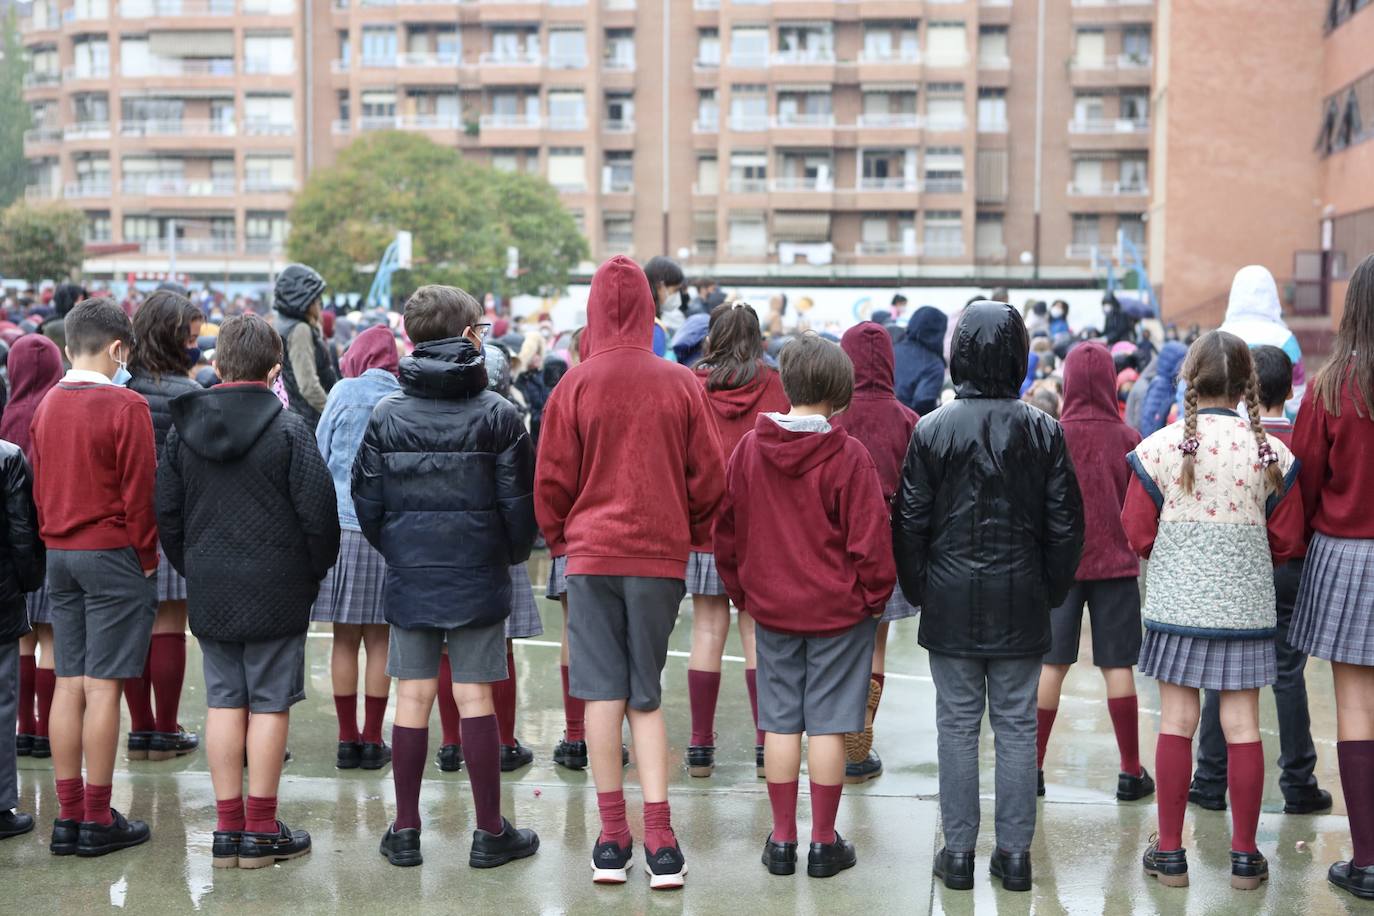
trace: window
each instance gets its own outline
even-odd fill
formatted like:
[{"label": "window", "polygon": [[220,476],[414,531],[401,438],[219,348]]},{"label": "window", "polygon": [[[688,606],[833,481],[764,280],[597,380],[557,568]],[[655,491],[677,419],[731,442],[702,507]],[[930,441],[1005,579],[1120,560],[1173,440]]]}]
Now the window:
[{"label": "window", "polygon": [[833,123],[832,98],[830,92],[780,92],[777,101],[777,121],[783,125],[828,125]]},{"label": "window", "polygon": [[767,154],[762,152],[733,152],[731,156],[730,184],[729,191],[736,193],[756,193],[766,190],[767,181]]},{"label": "window", "polygon": [[696,66],[705,68],[718,67],[721,61],[721,49],[718,29],[698,29],[698,36]]},{"label": "window", "polygon": [[958,131],[964,129],[966,122],[964,108],[964,87],[962,83],[932,83],[928,85],[927,106],[927,129],[934,130]]},{"label": "window", "polygon": [[289,191],[294,189],[296,176],[293,158],[289,155],[250,155],[244,157],[244,192],[258,192]]},{"label": "window", "polygon": [[978,213],[976,217],[975,230],[975,257],[982,259],[999,259],[1006,256],[1003,228],[1004,222],[1002,213]]},{"label": "window", "polygon": [[876,246],[886,246],[890,239],[890,223],[888,216],[864,216],[861,223],[861,238],[864,248],[872,248]]},{"label": "window", "polygon": [[635,109],[633,93],[625,92],[607,92],[605,100],[607,127],[616,130],[632,130],[635,122]]},{"label": "window", "polygon": [[763,86],[751,86],[737,85],[732,87],[731,102],[731,128],[735,130],[762,130],[766,128],[768,117],[768,103],[767,88]]},{"label": "window", "polygon": [[286,214],[282,213],[249,211],[245,218],[245,236],[248,253],[263,253],[280,250],[285,243],[290,227]]},{"label": "window", "polygon": [[123,237],[125,242],[136,242],[159,241],[165,236],[164,221],[157,218],[146,216],[125,216],[123,220]]},{"label": "window", "polygon": [[107,38],[77,40],[73,45],[75,71],[78,78],[103,77],[109,75],[109,46]]},{"label": "window", "polygon": [[498,62],[515,63],[537,60],[539,53],[539,44],[538,33],[521,29],[497,28],[492,31],[492,41],[491,60]]},{"label": "window", "polygon": [[982,26],[979,32],[979,66],[998,69],[1008,67],[1010,63],[1009,59],[1008,30],[1007,26]]},{"label": "window", "polygon": [[551,90],[548,94],[548,107],[549,127],[554,130],[580,130],[586,127],[586,108],[584,94],[579,90]]},{"label": "window", "polygon": [[548,156],[548,181],[560,190],[586,190],[586,173],[584,152],[582,148],[550,148]]},{"label": "window", "polygon": [[860,189],[873,190],[915,190],[917,156],[916,149],[904,149],[862,150]]},{"label": "window", "polygon": [[1149,116],[1149,100],[1148,93],[1143,91],[1122,92],[1120,99],[1120,118],[1138,125],[1148,124]]},{"label": "window", "polygon": [[981,203],[1000,203],[1006,201],[1008,190],[1008,151],[1004,149],[978,149],[976,155],[976,200]]},{"label": "window", "polygon": [[862,59],[870,61],[880,61],[893,60],[914,61],[919,60],[919,33],[916,23],[895,25],[890,23],[883,23],[868,25],[864,28]]},{"label": "window", "polygon": [[962,219],[960,211],[927,211],[925,215],[924,230],[924,251],[928,257],[960,257],[965,253],[962,232]]},{"label": "window", "polygon": [[342,69],[348,69],[352,58],[351,43],[348,30],[344,29],[336,31],[336,40],[337,60],[340,62]]},{"label": "window", "polygon": [[[351,111],[350,94],[348,90],[340,90],[337,94],[337,117],[341,124],[346,125],[351,121]],[[254,132],[254,126],[246,124],[246,128],[250,133]],[[266,126],[259,122],[258,127]]]},{"label": "window", "polygon": [[736,213],[731,214],[728,225],[728,246],[732,254],[759,256],[767,252],[767,229],[764,215],[760,213]]},{"label": "window", "polygon": [[630,70],[634,69],[636,61],[634,31],[630,29],[608,29],[606,33],[605,56],[605,66],[611,69]]},{"label": "window", "polygon": [[1124,193],[1144,193],[1148,187],[1148,159],[1144,156],[1124,156],[1120,161],[1119,186]]},{"label": "window", "polygon": [[512,149],[494,149],[491,155],[491,166],[496,171],[508,173],[514,173],[518,171],[518,163],[517,152]]},{"label": "window", "polygon": [[705,257],[713,257],[717,249],[717,232],[716,213],[713,209],[703,211],[693,211],[693,245],[698,255]]},{"label": "window", "polygon": [[1103,163],[1100,158],[1090,157],[1073,160],[1073,193],[1094,195],[1105,192],[1103,176]]},{"label": "window", "polygon": [[980,88],[978,100],[978,130],[986,132],[1004,132],[1008,129],[1006,95],[1006,90],[1001,88]]},{"label": "window", "polygon": [[1136,66],[1147,66],[1151,61],[1151,29],[1147,26],[1127,26],[1122,32],[1122,52],[1123,62]]},{"label": "window", "polygon": [[936,66],[961,66],[967,61],[966,28],[963,22],[930,23],[927,29],[927,62]]},{"label": "window", "polygon": [[[109,107],[108,96],[104,94],[87,93],[73,96],[73,109],[77,123],[109,123]],[[55,108],[40,115],[36,112],[33,121],[37,124],[56,122],[56,112]]]},{"label": "window", "polygon": [[769,30],[765,27],[737,27],[732,28],[731,37],[731,62],[734,66],[749,67],[766,67],[769,51]]},{"label": "window", "polygon": [[827,23],[823,25],[810,24],[804,25],[780,25],[778,31],[778,48],[779,56],[787,61],[802,62],[829,61],[834,59],[833,40],[833,26]]},{"label": "window", "polygon": [[1100,239],[1099,216],[1095,214],[1072,214],[1072,245],[1081,252],[1081,256],[1087,256],[1090,248],[1099,245]]},{"label": "window", "polygon": [[1138,253],[1144,256],[1145,238],[1145,224],[1143,216],[1139,214],[1121,214],[1118,218],[1118,230],[1127,242],[1136,247]]},{"label": "window", "polygon": [[[244,69],[247,74],[290,74],[295,72],[295,40],[290,34],[250,34],[244,36]],[[395,59],[395,41],[393,29],[391,48],[390,63],[394,65]],[[366,47],[363,55],[367,57]]]},{"label": "window", "polygon": [[1106,119],[1104,97],[1099,93],[1080,93],[1075,96],[1074,122],[1082,127],[1089,128],[1102,124]]},{"label": "window", "polygon": [[606,151],[605,156],[605,165],[603,169],[603,193],[628,193],[634,190],[633,157],[633,151]]},{"label": "window", "polygon": [[606,213],[603,218],[604,255],[609,256],[617,254],[631,254],[633,247],[633,221],[632,214],[626,213]]},{"label": "window", "polygon": [[83,238],[87,244],[98,243],[109,243],[112,239],[112,225],[109,211],[86,213],[86,222],[84,227]]},{"label": "window", "polygon": [[705,195],[713,195],[718,193],[718,160],[715,155],[698,157],[696,174],[695,193]]},{"label": "window", "polygon": [[830,151],[823,152],[781,153],[779,159],[778,177],[779,190],[829,190],[833,188],[834,167]]},{"label": "window", "polygon": [[702,131],[715,132],[719,126],[719,104],[716,89],[703,89],[698,91],[698,99],[696,129]]},{"label": "window", "polygon": [[[586,41],[584,29],[559,29],[549,31],[549,67],[557,69],[580,69],[585,67],[587,63]],[[631,42],[631,53],[634,46]]]},{"label": "window", "polygon": [[925,158],[925,190],[930,193],[962,193],[964,185],[964,161],[962,147],[932,147],[927,150]]},{"label": "window", "polygon": [[397,38],[396,29],[391,26],[364,26],[362,30],[362,40],[361,49],[364,66],[395,66],[397,54]]},{"label": "window", "polygon": [[1088,69],[1099,69],[1105,66],[1106,58],[1104,30],[1099,28],[1083,28],[1077,30],[1075,34],[1075,42],[1074,63],[1076,67]]}]

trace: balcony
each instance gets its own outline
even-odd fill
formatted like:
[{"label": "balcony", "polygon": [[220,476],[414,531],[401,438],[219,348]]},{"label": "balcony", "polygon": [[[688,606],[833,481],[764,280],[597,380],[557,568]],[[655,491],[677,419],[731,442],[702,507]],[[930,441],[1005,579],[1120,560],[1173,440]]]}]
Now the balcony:
[{"label": "balcony", "polygon": [[604,132],[611,133],[632,133],[635,129],[635,122],[631,119],[608,119],[603,122],[602,128]]},{"label": "balcony", "polygon": [[634,189],[633,177],[628,175],[607,175],[603,177],[601,190],[603,194],[612,194],[631,193]]},{"label": "balcony", "polygon": [[719,116],[708,118],[697,118],[693,123],[693,133],[698,134],[713,134],[719,132],[720,124]]},{"label": "balcony", "polygon": [[242,12],[246,15],[293,15],[296,10],[294,0],[242,0]]},{"label": "balcony", "polygon": [[480,117],[479,125],[482,130],[497,129],[536,129],[541,127],[542,120],[538,114],[485,114]]},{"label": "balcony", "polygon": [[243,183],[243,192],[248,193],[288,193],[296,190],[297,185],[294,180],[284,180],[274,178],[267,174],[254,175],[254,174],[245,175]]},{"label": "balcony", "polygon": [[1120,257],[1120,251],[1114,246],[1103,243],[1070,243],[1066,248],[1065,259],[1070,260],[1094,260],[1110,258],[1115,259]]},{"label": "balcony", "polygon": [[[392,64],[404,69],[433,68],[457,68],[462,65],[461,52],[452,52],[408,52],[400,55]],[[365,65],[372,66],[369,62],[365,61]]]},{"label": "balcony", "polygon": [[865,113],[858,116],[857,123],[859,127],[885,129],[913,129],[920,128],[922,124],[921,116],[914,113]]},{"label": "balcony", "polygon": [[120,123],[120,135],[124,137],[175,137],[198,136],[234,136],[237,132],[237,126],[234,121],[224,120],[148,119],[150,120],[125,120]]},{"label": "balcony", "polygon": [[924,124],[926,129],[932,131],[957,132],[965,130],[967,126],[967,117],[961,113],[957,115],[927,115]]},{"label": "balcony", "polygon": [[766,69],[770,59],[766,53],[755,54],[731,53],[728,59],[731,67],[742,69]]},{"label": "balcony", "polygon": [[233,76],[235,72],[235,61],[231,58],[150,58],[145,62],[147,66],[137,69],[124,69],[121,75],[128,78],[137,78],[179,76],[203,76],[224,77]]},{"label": "balcony", "polygon": [[105,3],[80,3],[64,12],[64,22],[73,23],[83,23],[97,21],[103,21],[109,19],[109,5]]},{"label": "balcony", "polygon": [[41,201],[55,199],[59,196],[58,191],[58,186],[50,184],[46,185],[40,184],[27,186],[24,192],[24,196],[27,201]]},{"label": "balcony", "polygon": [[217,17],[228,17],[236,14],[236,5],[234,0],[126,0],[117,7],[118,17],[127,19],[140,18]]},{"label": "balcony", "polygon": [[927,66],[938,68],[961,68],[967,65],[970,58],[966,50],[935,54],[927,54],[924,59]]},{"label": "balcony", "polygon": [[248,57],[243,60],[243,72],[247,75],[291,75],[295,73],[295,63],[293,59],[283,59],[268,57]]},{"label": "balcony", "polygon": [[1098,117],[1075,117],[1068,122],[1069,132],[1075,134],[1135,134],[1148,132],[1150,125],[1148,119],[1130,119]]},{"label": "balcony", "polygon": [[960,194],[964,192],[965,182],[964,177],[927,177],[923,183],[923,188],[926,193],[933,194]]},{"label": "balcony", "polygon": [[234,238],[180,238],[170,241],[164,238],[140,240],[143,253],[153,255],[169,255],[174,251],[179,255],[218,254],[235,254],[239,248]]},{"label": "balcony", "polygon": [[274,121],[263,118],[245,118],[242,123],[244,136],[289,136],[294,134],[296,130],[294,123],[282,121]]},{"label": "balcony", "polygon": [[730,177],[727,182],[727,189],[730,193],[741,194],[764,193],[768,188],[768,180],[761,178],[744,178]]},{"label": "balcony", "polygon": [[419,114],[403,115],[398,118],[397,127],[402,130],[412,130],[416,131],[437,130],[455,131],[463,128],[463,123],[460,115],[453,113],[451,114]]},{"label": "balcony", "polygon": [[1072,0],[1073,7],[1103,7],[1126,6],[1154,6],[1154,0]]},{"label": "balcony", "polygon": [[635,57],[631,55],[620,54],[607,57],[603,60],[603,69],[607,71],[618,72],[624,72],[633,71],[636,66],[636,61]]},{"label": "balcony", "polygon": [[692,190],[693,196],[717,196],[719,193],[719,187],[718,183],[706,185],[699,183],[694,183]]},{"label": "balcony", "polygon": [[30,72],[24,74],[22,84],[24,89],[51,87],[59,86],[62,81],[62,74],[58,72]]},{"label": "balcony", "polygon": [[58,142],[65,137],[62,128],[55,126],[34,128],[24,131],[22,141],[24,146],[52,143]]},{"label": "balcony", "polygon": [[913,242],[908,243],[901,240],[888,240],[886,241],[869,241],[856,244],[854,253],[858,256],[865,257],[885,256],[918,257],[921,249]]},{"label": "balcony", "polygon": [[399,116],[391,115],[364,115],[358,119],[359,129],[364,132],[399,129]]},{"label": "balcony", "polygon": [[1137,182],[1126,183],[1118,182],[1091,184],[1080,184],[1071,180],[1068,184],[1067,193],[1071,196],[1102,197],[1144,196],[1148,197],[1149,190],[1147,185]]},{"label": "balcony", "polygon": [[801,49],[775,52],[770,58],[772,65],[779,66],[833,65],[835,61],[834,49],[826,48],[819,48],[815,49]]},{"label": "balcony", "polygon": [[335,74],[344,74],[350,71],[351,61],[347,59],[333,59],[331,62],[331,72]]},{"label": "balcony", "polygon": [[79,80],[108,79],[110,75],[109,64],[106,62],[102,64],[93,64],[86,66],[76,66],[64,68],[62,80],[68,82]]},{"label": "balcony", "polygon": [[280,240],[257,238],[250,238],[245,240],[244,249],[246,254],[253,255],[281,255],[284,250],[284,242]]},{"label": "balcony", "polygon": [[1003,54],[1001,55],[980,55],[978,59],[978,65],[979,69],[988,70],[1005,70],[1010,69],[1011,61],[1008,55]]},{"label": "balcony", "polygon": [[917,192],[921,190],[921,186],[919,180],[898,177],[894,178],[882,178],[864,177],[859,180],[858,189],[862,191],[897,192]]},{"label": "balcony", "polygon": [[908,48],[862,49],[858,56],[858,62],[862,64],[919,64],[922,59],[919,48],[909,47]]},{"label": "balcony", "polygon": [[923,255],[932,258],[955,258],[965,256],[965,247],[962,240],[953,240],[951,241],[928,241],[921,249]]},{"label": "balcony", "polygon": [[107,121],[85,121],[66,125],[63,130],[63,139],[68,141],[85,140],[105,140],[111,138],[111,124]]},{"label": "balcony", "polygon": [[586,116],[582,115],[571,115],[549,116],[547,126],[550,131],[580,131],[586,129],[588,122]]},{"label": "balcony", "polygon": [[770,119],[762,115],[744,115],[732,114],[729,119],[730,130],[740,132],[763,132],[770,126]]},{"label": "balcony", "polygon": [[783,177],[772,179],[769,183],[769,190],[778,193],[812,192],[819,193],[829,193],[834,191],[833,178],[829,177],[824,178],[800,176],[798,177]]},{"label": "balcony", "polygon": [[336,119],[331,124],[331,133],[336,136],[346,136],[350,134],[352,129],[351,122],[347,119]]},{"label": "balcony", "polygon": [[1149,70],[1152,66],[1152,55],[1148,54],[1128,54],[1124,53],[1117,56],[1117,68],[1123,70]]},{"label": "balcony", "polygon": [[526,53],[510,54],[502,52],[483,52],[479,57],[479,64],[485,66],[515,68],[536,68],[542,65],[542,56],[538,53]]},{"label": "balcony", "polygon": [[1005,117],[1000,118],[980,118],[977,125],[977,130],[981,133],[1007,133],[1009,129],[1009,124]]},{"label": "balcony", "polygon": [[1152,56],[1148,54],[1131,54],[1123,53],[1113,57],[1096,58],[1085,60],[1075,57],[1071,59],[1071,68],[1076,71],[1098,72],[1118,70],[1127,71],[1149,71],[1152,66]]},{"label": "balcony", "polygon": [[207,178],[203,179],[165,178],[154,176],[125,177],[121,188],[125,195],[142,196],[174,196],[197,197],[230,196],[236,192],[236,181],[232,178]]},{"label": "balcony", "polygon": [[88,180],[66,183],[63,197],[70,198],[93,198],[110,196],[111,190],[111,182],[107,179],[100,180]]},{"label": "balcony", "polygon": [[584,55],[565,55],[554,56],[552,55],[548,58],[547,65],[549,69],[558,70],[576,70],[585,69],[588,64],[588,58]]},{"label": "balcony", "polygon": [[770,121],[771,126],[776,129],[832,128],[836,125],[833,113],[808,113],[794,112],[775,115]]}]

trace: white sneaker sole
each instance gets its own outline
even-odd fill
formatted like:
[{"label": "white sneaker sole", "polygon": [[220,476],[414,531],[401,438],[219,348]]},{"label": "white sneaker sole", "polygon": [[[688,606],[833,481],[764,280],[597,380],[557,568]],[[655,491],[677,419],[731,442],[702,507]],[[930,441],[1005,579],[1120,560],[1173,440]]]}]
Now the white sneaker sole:
[{"label": "white sneaker sole", "polygon": [[627,873],[633,866],[633,859],[626,863],[625,868],[611,869],[598,868],[594,862],[592,865],[594,884],[623,884],[627,882]]},{"label": "white sneaker sole", "polygon": [[669,890],[682,888],[685,884],[685,880],[688,870],[685,865],[679,873],[665,874],[657,874],[647,867],[646,874],[649,878],[651,890]]}]

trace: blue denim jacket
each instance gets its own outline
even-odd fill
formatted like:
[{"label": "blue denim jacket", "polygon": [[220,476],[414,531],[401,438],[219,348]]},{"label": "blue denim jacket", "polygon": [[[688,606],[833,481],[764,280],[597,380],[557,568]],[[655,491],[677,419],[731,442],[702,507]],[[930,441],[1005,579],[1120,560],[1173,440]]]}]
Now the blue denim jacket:
[{"label": "blue denim jacket", "polygon": [[351,473],[355,457],[364,437],[374,406],[386,396],[400,390],[399,380],[386,370],[373,368],[366,371],[359,377],[340,380],[330,392],[316,432],[320,450],[330,470],[335,486],[339,520],[342,528],[355,531],[360,530],[351,494]]}]

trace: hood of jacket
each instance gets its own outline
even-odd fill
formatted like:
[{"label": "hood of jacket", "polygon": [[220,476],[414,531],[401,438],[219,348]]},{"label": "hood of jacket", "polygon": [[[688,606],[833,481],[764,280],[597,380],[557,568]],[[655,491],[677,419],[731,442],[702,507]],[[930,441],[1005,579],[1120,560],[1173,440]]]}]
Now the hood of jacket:
[{"label": "hood of jacket", "polygon": [[[878,323],[867,320],[847,330],[841,340],[841,347],[850,358],[853,365],[855,382],[854,389],[855,394],[865,393],[893,396],[895,380],[895,358],[892,340],[886,329]],[[943,328],[939,338],[943,340]]]},{"label": "hood of jacket", "polygon": [[926,349],[943,356],[945,336],[948,328],[948,316],[937,308],[930,306],[923,306],[912,315],[907,324],[906,336]]},{"label": "hood of jacket", "polygon": [[410,356],[399,361],[399,376],[405,391],[421,397],[451,399],[472,397],[487,389],[488,383],[485,355],[466,338],[461,336],[419,344]]},{"label": "hood of jacket", "polygon": [[399,359],[395,339],[389,328],[375,325],[358,335],[340,359],[340,367],[344,378],[356,378],[369,369],[382,369],[394,375],[398,373]]},{"label": "hood of jacket", "polygon": [[989,300],[980,300],[968,306],[959,322],[954,335],[950,365],[951,376],[958,398],[1018,398],[1021,386],[1027,372],[1029,352],[1029,337],[1020,314],[1008,304]]},{"label": "hood of jacket", "polygon": [[769,370],[761,361],[757,367],[754,379],[744,386],[728,389],[709,389],[706,385],[711,370],[709,366],[699,366],[695,371],[702,384],[707,403],[715,414],[726,420],[735,420],[747,414],[760,412],[760,403],[769,390]]},{"label": "hood of jacket", "polygon": [[581,354],[584,361],[607,350],[620,347],[652,350],[656,310],[654,299],[644,272],[633,260],[625,256],[615,256],[601,265],[592,279],[587,309],[587,324],[581,339]]},{"label": "hood of jacket", "polygon": [[843,448],[848,436],[844,429],[832,426],[829,432],[801,431],[787,428],[767,414],[760,414],[754,426],[759,452],[766,462],[788,477],[798,477],[829,459]]},{"label": "hood of jacket", "polygon": [[1259,265],[1250,265],[1240,269],[1234,277],[1230,292],[1224,323],[1243,321],[1259,321],[1279,325],[1283,324],[1281,309],[1276,283],[1270,271]]},{"label": "hood of jacket", "polygon": [[326,283],[318,272],[308,266],[300,264],[290,264],[278,276],[274,289],[275,308],[282,315],[290,318],[303,319],[314,302],[320,298],[326,288]]},{"label": "hood of jacket", "polygon": [[0,418],[0,437],[17,445],[27,454],[31,446],[30,426],[35,411],[45,396],[63,376],[64,369],[60,347],[49,338],[40,334],[29,334],[17,340],[10,349],[7,358],[8,376],[11,387],[10,398]]},{"label": "hood of jacket", "polygon": [[255,384],[230,384],[184,394],[173,399],[170,406],[173,424],[185,445],[196,454],[208,460],[223,463],[240,459],[251,449],[282,409],[281,403],[267,386]]},{"label": "hood of jacket", "polygon": [[1065,361],[1063,371],[1064,397],[1060,420],[1066,422],[1093,420],[1120,422],[1115,368],[1111,353],[1101,343],[1089,342],[1073,347]]},{"label": "hood of jacket", "polygon": [[1177,341],[1170,341],[1162,347],[1155,360],[1155,369],[1154,378],[1168,378],[1170,386],[1174,384],[1186,358],[1188,350],[1187,346]]}]

